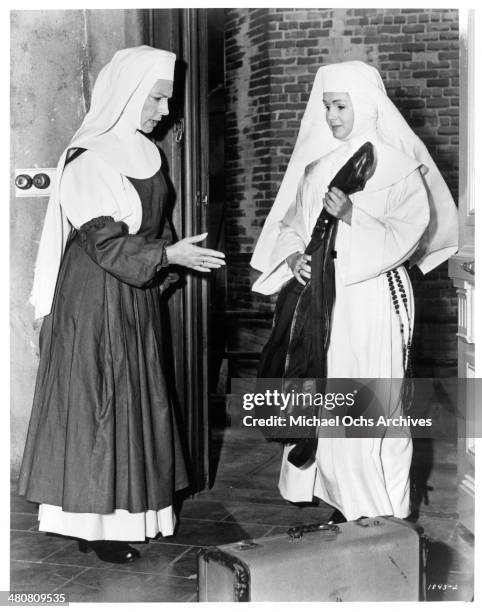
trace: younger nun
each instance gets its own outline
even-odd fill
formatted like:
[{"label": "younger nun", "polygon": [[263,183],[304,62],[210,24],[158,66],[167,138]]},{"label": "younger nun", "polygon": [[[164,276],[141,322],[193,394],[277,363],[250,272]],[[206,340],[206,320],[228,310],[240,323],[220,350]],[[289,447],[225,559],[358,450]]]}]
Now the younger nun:
[{"label": "younger nun", "polygon": [[[304,285],[310,277],[310,257],[304,253],[322,206],[338,220],[335,248],[335,299],[331,317],[331,332],[326,356],[328,378],[386,379],[403,377],[407,366],[414,316],[412,287],[404,264],[417,265],[425,274],[447,259],[457,249],[457,217],[455,205],[443,178],[426,149],[387,96],[377,69],[359,61],[350,61],[321,67],[317,73],[295,147],[279,192],[258,240],[251,264],[262,273],[253,286],[253,290],[265,294],[275,294],[293,276]],[[288,461],[289,445],[285,448],[278,487],[284,498],[294,502],[311,501],[315,495],[332,506],[349,521],[362,516],[392,515],[401,518],[409,516],[409,473],[413,446],[409,436],[370,438],[335,438],[328,435],[319,440],[315,461],[303,470]],[[372,142],[377,167],[363,190],[348,197],[340,189],[327,190],[327,186],[340,168],[366,142]]]}]

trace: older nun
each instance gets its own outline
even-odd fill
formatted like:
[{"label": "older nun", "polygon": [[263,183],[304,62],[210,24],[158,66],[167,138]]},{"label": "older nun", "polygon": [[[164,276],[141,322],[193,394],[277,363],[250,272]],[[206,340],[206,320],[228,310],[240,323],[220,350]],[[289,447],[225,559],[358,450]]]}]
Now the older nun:
[{"label": "older nun", "polygon": [[60,158],[39,247],[32,297],[36,318],[44,318],[40,335],[40,361],[31,417],[19,482],[19,492],[39,505],[40,530],[78,538],[81,551],[93,549],[102,560],[117,563],[133,562],[140,554],[127,543],[174,532],[173,493],[189,485],[176,422],[163,369],[163,345],[167,339],[161,325],[159,286],[174,263],[205,273],[224,264],[223,253],[196,246],[206,235],[190,237],[173,244],[162,237],[166,219],[167,186],[162,172],[160,152],[147,136],[168,112],[168,100],[172,96],[175,54],[145,46],[118,51],[101,71],[95,83],[90,110]]},{"label": "older nun", "polygon": [[[265,295],[277,293],[293,276],[303,285],[311,278],[310,258],[304,251],[322,207],[338,220],[334,254],[335,294],[326,359],[328,378],[402,379],[408,365],[414,318],[412,287],[404,264],[417,265],[425,274],[447,259],[457,249],[457,217],[455,205],[446,184],[427,150],[386,95],[382,80],[376,69],[360,61],[350,61],[321,67],[317,73],[295,147],[279,192],[258,240],[252,260],[253,267],[262,272],[252,289]],[[323,499],[348,520],[364,516],[389,515],[405,519],[409,514],[409,474],[412,452],[410,436],[377,437],[323,437],[319,441],[314,462],[302,469],[288,461],[290,446],[286,446],[282,462],[279,486],[282,497],[294,502],[312,501],[313,496]],[[341,189],[327,190],[330,180],[360,146],[367,142],[373,143],[377,167],[363,190],[348,197]]]}]

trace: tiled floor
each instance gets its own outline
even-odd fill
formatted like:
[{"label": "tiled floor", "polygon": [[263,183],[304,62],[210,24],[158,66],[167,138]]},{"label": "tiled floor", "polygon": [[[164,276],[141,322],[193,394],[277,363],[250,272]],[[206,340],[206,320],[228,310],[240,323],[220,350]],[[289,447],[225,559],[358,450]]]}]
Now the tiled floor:
[{"label": "tiled floor", "polygon": [[[192,499],[184,500],[181,511],[179,528],[175,536],[135,545],[142,553],[141,559],[131,565],[117,566],[103,563],[92,553],[79,553],[75,542],[68,538],[40,533],[37,529],[36,506],[11,493],[11,590],[18,591],[65,593],[74,602],[112,602],[116,601],[171,602],[196,601],[197,552],[203,547],[263,536],[281,531],[290,525],[325,521],[333,510],[325,504],[298,507],[281,499],[276,487],[280,460],[280,447],[276,444],[268,444],[255,430],[248,437],[245,432],[230,429],[216,433],[215,444],[220,454],[214,486]],[[430,600],[470,600],[472,596],[473,537],[457,525],[455,473],[455,446],[444,441],[417,442],[417,460],[421,466],[431,462],[427,503],[420,506],[418,520],[429,539],[427,583],[433,585],[427,593]]]}]

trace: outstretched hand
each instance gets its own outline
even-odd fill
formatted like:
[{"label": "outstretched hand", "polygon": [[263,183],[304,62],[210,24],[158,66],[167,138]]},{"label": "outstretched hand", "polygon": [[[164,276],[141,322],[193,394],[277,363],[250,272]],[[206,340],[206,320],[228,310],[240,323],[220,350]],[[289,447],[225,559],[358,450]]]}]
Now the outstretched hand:
[{"label": "outstretched hand", "polygon": [[179,265],[193,269],[200,272],[209,272],[213,269],[219,268],[225,264],[225,257],[224,253],[214,250],[202,247],[196,246],[196,243],[201,242],[206,239],[208,233],[187,237],[166,248],[166,253],[169,264]]}]

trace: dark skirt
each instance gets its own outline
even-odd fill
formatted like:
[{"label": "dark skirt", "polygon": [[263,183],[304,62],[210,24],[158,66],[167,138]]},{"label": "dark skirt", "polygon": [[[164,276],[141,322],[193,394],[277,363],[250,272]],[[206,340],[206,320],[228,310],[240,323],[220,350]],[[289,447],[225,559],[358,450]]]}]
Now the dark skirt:
[{"label": "dark skirt", "polygon": [[[107,514],[117,509],[125,509],[132,513],[160,509],[171,505],[174,491],[186,487],[188,482],[175,416],[162,367],[164,342],[158,287],[134,287],[108,272],[90,257],[78,234],[69,244],[61,265],[52,312],[44,320],[40,336],[40,362],[29,429],[19,482],[19,492],[32,501],[59,506],[65,511]],[[119,223],[112,223],[114,234],[118,229]],[[136,237],[131,237],[130,254]]]}]

